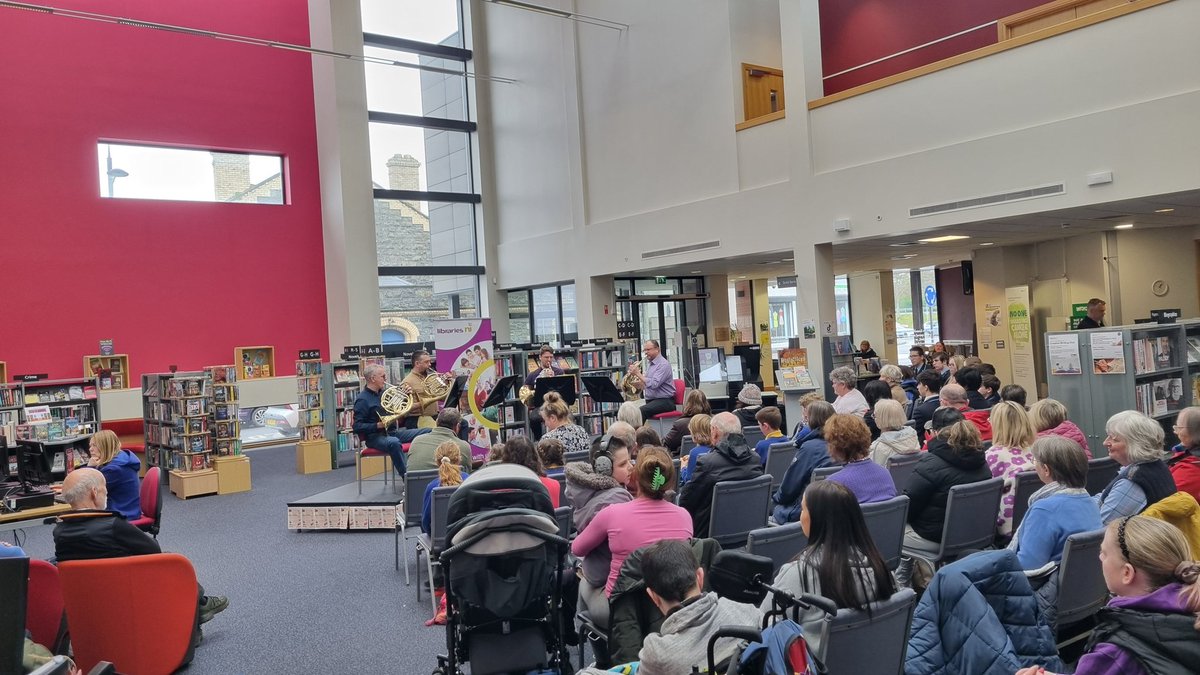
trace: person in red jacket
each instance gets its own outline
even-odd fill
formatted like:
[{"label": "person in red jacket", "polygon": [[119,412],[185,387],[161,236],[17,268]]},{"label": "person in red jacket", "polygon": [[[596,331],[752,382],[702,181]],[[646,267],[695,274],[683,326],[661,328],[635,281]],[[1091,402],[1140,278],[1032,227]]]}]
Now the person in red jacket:
[{"label": "person in red jacket", "polygon": [[1200,407],[1193,406],[1181,410],[1177,417],[1173,430],[1181,442],[1173,448],[1174,454],[1168,459],[1167,463],[1179,491],[1186,492],[1200,500]]},{"label": "person in red jacket", "polygon": [[939,394],[940,407],[949,407],[959,410],[963,415],[964,419],[976,427],[983,441],[991,441],[992,433],[988,410],[972,410],[969,405],[966,391],[960,384],[947,384],[940,389]]}]

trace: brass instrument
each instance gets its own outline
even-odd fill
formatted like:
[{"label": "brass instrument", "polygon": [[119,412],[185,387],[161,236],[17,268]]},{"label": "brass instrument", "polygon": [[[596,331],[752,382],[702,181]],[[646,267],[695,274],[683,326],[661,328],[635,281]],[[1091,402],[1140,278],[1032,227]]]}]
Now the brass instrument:
[{"label": "brass instrument", "polygon": [[449,393],[454,377],[454,373],[442,373],[430,372],[423,380],[425,392],[422,396],[415,395],[408,387],[402,386],[390,385],[381,392],[380,399],[380,405],[388,414],[379,414],[380,421],[384,423],[385,428],[395,421],[408,415],[417,404],[429,400],[439,400],[443,398]]},{"label": "brass instrument", "polygon": [[[529,407],[535,392],[534,388],[523,384],[519,391],[518,397],[522,404]],[[547,377],[554,376],[554,371],[550,368],[543,368],[536,379],[540,379],[542,377]]]},{"label": "brass instrument", "polygon": [[643,359],[638,362],[635,372],[628,372],[622,377],[619,388],[627,401],[637,400],[642,398],[642,389],[644,386],[644,374],[648,366],[647,360]]},{"label": "brass instrument", "polygon": [[439,373],[431,371],[424,379],[425,399],[443,399],[449,393],[451,385],[455,378],[454,373]]}]

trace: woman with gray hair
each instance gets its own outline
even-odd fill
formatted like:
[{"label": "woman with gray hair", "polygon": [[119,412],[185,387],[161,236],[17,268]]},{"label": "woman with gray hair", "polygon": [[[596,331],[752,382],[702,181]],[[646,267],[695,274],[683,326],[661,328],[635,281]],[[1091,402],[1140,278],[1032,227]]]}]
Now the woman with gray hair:
[{"label": "woman with gray hair", "polygon": [[854,370],[849,367],[843,366],[834,369],[828,374],[834,391],[837,397],[833,403],[834,412],[841,414],[853,414],[861,418],[871,409],[865,397],[857,388],[857,377]]},{"label": "woman with gray hair", "polygon": [[909,402],[907,394],[900,383],[903,381],[903,373],[899,366],[894,364],[887,364],[882,367],[880,371],[880,380],[889,385],[892,398],[903,405],[907,405]]},{"label": "woman with gray hair", "polygon": [[1121,411],[1109,418],[1105,428],[1107,435],[1104,444],[1112,458],[1122,467],[1111,483],[1095,498],[1100,509],[1102,521],[1105,525],[1116,518],[1137,515],[1150,505],[1176,492],[1176,484],[1164,460],[1164,432],[1159,422],[1142,413],[1134,411]]},{"label": "woman with gray hair", "polygon": [[626,401],[619,406],[617,413],[617,419],[629,424],[635,429],[641,427],[643,423],[641,412],[641,404],[634,401]]}]

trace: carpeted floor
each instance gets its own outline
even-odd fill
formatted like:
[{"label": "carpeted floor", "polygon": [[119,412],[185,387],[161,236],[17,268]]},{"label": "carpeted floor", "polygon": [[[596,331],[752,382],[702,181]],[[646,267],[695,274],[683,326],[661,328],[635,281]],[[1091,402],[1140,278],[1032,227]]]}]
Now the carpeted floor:
[{"label": "carpeted floor", "polygon": [[[416,674],[432,672],[436,654],[445,652],[445,628],[423,626],[431,614],[427,595],[418,605],[414,586],[405,586],[403,572],[393,569],[393,534],[386,532],[294,532],[286,529],[286,503],[354,481],[353,467],[308,476],[296,474],[294,445],[249,451],[254,489],[248,493],[194,498],[184,502],[167,493],[159,540],[164,550],[188,555],[208,593],[229,596],[230,607],[204,626],[205,639],[187,673],[192,675],[283,672],[336,673],[372,672]],[[30,556],[45,558],[53,555],[52,527],[29,529],[22,541]],[[413,585],[422,579],[410,550],[410,573]]]}]

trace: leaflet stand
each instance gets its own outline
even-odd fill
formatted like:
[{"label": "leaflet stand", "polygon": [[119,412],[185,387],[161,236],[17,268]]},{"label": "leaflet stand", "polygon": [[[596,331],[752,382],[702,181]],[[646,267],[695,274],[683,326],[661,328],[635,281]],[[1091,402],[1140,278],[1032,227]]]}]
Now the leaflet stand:
[{"label": "leaflet stand", "polygon": [[508,400],[509,393],[521,376],[519,375],[509,375],[499,379],[488,397],[481,407],[486,408],[497,406]]},{"label": "leaflet stand", "polygon": [[597,375],[595,376],[581,376],[581,380],[584,388],[592,399],[596,402],[601,403],[612,403],[619,404],[624,402],[624,397],[620,391],[608,376]]},{"label": "leaflet stand", "polygon": [[539,407],[543,404],[545,395],[550,391],[558,392],[567,406],[574,404],[577,398],[574,375],[563,375],[562,376],[542,377],[535,379],[534,396],[532,400],[533,407]]}]

